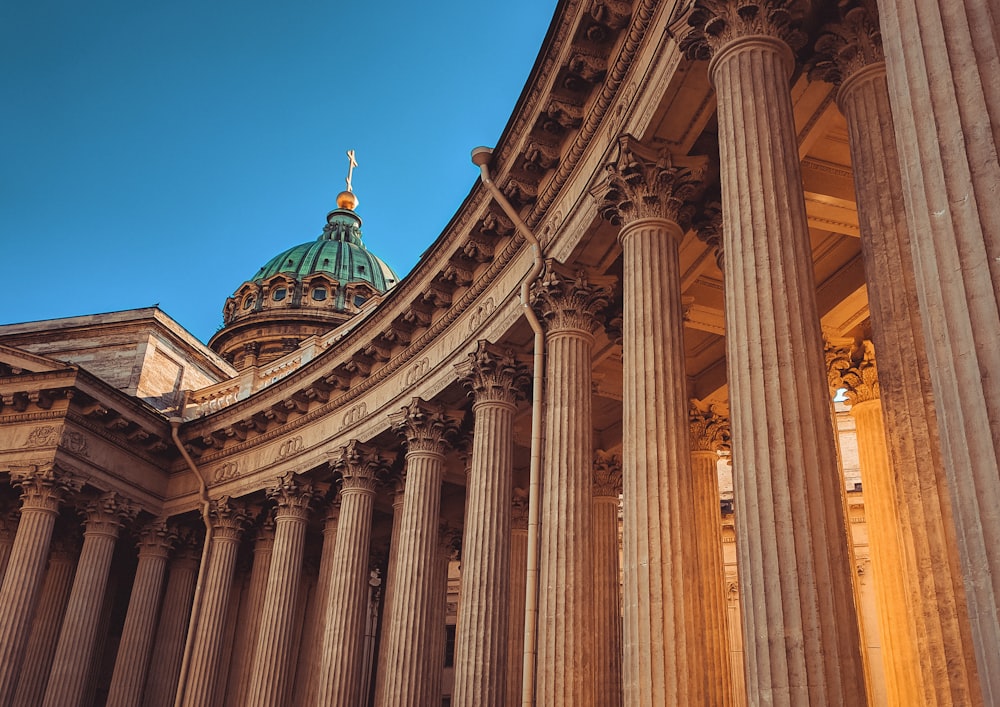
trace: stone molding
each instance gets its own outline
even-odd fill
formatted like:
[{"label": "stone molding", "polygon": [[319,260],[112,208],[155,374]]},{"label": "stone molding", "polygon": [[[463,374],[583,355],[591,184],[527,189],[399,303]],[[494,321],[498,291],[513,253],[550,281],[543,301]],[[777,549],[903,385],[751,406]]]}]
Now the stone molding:
[{"label": "stone molding", "polygon": [[413,398],[411,402],[400,411],[389,416],[393,430],[403,437],[407,445],[407,453],[416,452],[427,452],[442,455],[451,449],[459,431],[461,414],[454,411],[447,410],[441,405],[425,401],[419,398]]},{"label": "stone molding", "polygon": [[584,269],[573,270],[550,258],[545,264],[545,274],[532,287],[533,306],[539,312],[540,318],[548,333],[570,330],[577,330],[593,335],[603,326],[599,314],[609,303],[615,278],[608,276],[592,276]]},{"label": "stone molding", "polygon": [[520,400],[525,399],[532,378],[525,364],[517,358],[513,350],[500,347],[481,339],[473,352],[469,353],[465,360],[454,367],[464,385],[469,388],[476,403],[491,402],[499,402],[513,405]]},{"label": "stone molding", "polygon": [[596,450],[593,468],[593,494],[595,498],[610,498],[617,499],[622,491],[622,461],[619,455],[602,450]]},{"label": "stone molding", "polygon": [[680,225],[679,239],[690,225],[695,208],[693,201],[703,186],[708,158],[676,156],[663,146],[644,144],[632,135],[624,134],[618,138],[619,153],[617,161],[605,165],[605,178],[589,191],[597,201],[599,212],[604,219],[617,226],[626,226],[643,219],[661,219]]}]

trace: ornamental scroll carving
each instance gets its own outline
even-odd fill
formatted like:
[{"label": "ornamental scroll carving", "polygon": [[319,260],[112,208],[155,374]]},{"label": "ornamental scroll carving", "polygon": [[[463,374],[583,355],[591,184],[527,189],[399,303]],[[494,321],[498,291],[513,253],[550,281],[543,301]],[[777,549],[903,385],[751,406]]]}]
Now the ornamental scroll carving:
[{"label": "ornamental scroll carving", "polygon": [[40,426],[32,429],[28,436],[25,447],[42,447],[55,445],[58,441],[59,437],[57,428],[53,426]]}]

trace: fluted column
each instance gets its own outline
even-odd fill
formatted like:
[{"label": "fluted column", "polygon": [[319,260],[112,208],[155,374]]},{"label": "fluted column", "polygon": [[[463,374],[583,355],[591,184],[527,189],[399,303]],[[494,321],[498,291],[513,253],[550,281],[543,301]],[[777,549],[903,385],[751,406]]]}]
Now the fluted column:
[{"label": "fluted column", "polygon": [[13,466],[10,472],[12,484],[21,488],[21,514],[0,592],[0,707],[8,707],[14,696],[32,619],[47,562],[54,523],[65,494],[79,491],[83,483],[50,466]]},{"label": "fluted column", "polygon": [[610,707],[619,707],[623,704],[622,664],[622,623],[620,607],[619,516],[619,499],[622,489],[622,468],[620,456],[598,450],[594,463],[593,491],[594,535],[594,552],[595,664],[597,680],[595,704]]},{"label": "fluted column", "polygon": [[450,562],[461,560],[461,550],[462,536],[461,531],[443,523],[439,526],[439,539],[438,552],[432,569],[433,573],[434,597],[432,601],[430,627],[426,646],[428,654],[429,678],[423,704],[436,705],[441,703],[443,694],[443,675],[445,659],[447,632],[446,615],[447,611]]},{"label": "fluted column", "polygon": [[136,707],[140,704],[152,649],[168,556],[176,535],[164,519],[157,519],[146,526],[140,534],[138,562],[125,622],[119,644],[112,680],[107,700],[108,707]]},{"label": "fluted column", "polygon": [[230,707],[244,707],[251,684],[251,671],[258,639],[275,540],[275,524],[273,508],[268,508],[257,521],[253,546],[249,582],[239,603],[237,624],[235,628],[233,654],[230,664],[229,689],[226,696],[226,704]]},{"label": "fluted column", "polygon": [[507,652],[508,592],[510,577],[510,503],[513,467],[513,422],[517,401],[523,397],[530,378],[526,367],[510,352],[481,341],[464,362],[456,367],[460,376],[472,392],[474,423],[471,462],[467,479],[461,584],[455,655],[455,679],[452,704],[461,706],[504,707],[509,665]]},{"label": "fluted column", "polygon": [[375,449],[352,439],[347,446],[337,450],[331,461],[332,468],[342,477],[340,517],[337,534],[337,542],[331,567],[325,615],[334,619],[326,623],[322,643],[317,706],[325,707],[350,707],[359,703],[362,694],[363,660],[363,644],[369,600],[369,558],[374,498],[381,477],[387,469],[387,462]]},{"label": "fluted column", "polygon": [[316,494],[310,481],[289,473],[267,492],[268,497],[276,503],[274,547],[264,598],[257,641],[250,673],[250,688],[246,703],[247,707],[280,707],[285,704],[286,687],[290,678],[289,671],[290,656],[294,648],[294,619],[298,602],[306,528],[311,506]]},{"label": "fluted column", "polygon": [[724,227],[726,346],[735,474],[734,498],[749,700],[773,705],[834,704],[852,707],[866,704],[865,676],[852,582],[843,493],[830,414],[812,260],[789,83],[794,66],[793,49],[805,39],[794,23],[804,8],[798,0],[696,0],[688,20],[691,30],[680,43],[690,58],[712,58],[707,71],[716,90]]},{"label": "fluted column", "polygon": [[393,427],[406,439],[406,484],[399,536],[399,546],[390,574],[400,591],[395,592],[390,616],[384,629],[387,671],[379,678],[375,702],[379,707],[400,706],[422,707],[431,679],[427,644],[433,625],[433,603],[437,599],[433,568],[438,551],[438,526],[445,451],[457,432],[457,416],[446,412],[439,406],[415,398],[408,406],[391,417]]},{"label": "fluted column", "polygon": [[594,704],[596,686],[594,656],[592,481],[592,347],[600,324],[596,314],[607,305],[612,279],[571,272],[552,260],[546,262],[546,274],[534,287],[534,306],[539,310],[546,329],[545,406],[540,548],[539,607],[537,637],[536,704],[552,707]]},{"label": "fluted column", "polygon": [[515,488],[512,495],[511,514],[510,565],[508,638],[507,696],[506,703],[508,707],[517,707],[521,705],[526,597],[527,561],[528,536],[527,527],[528,501],[525,489]]},{"label": "fluted column", "polygon": [[71,590],[76,560],[80,553],[79,531],[75,528],[71,531],[59,533],[53,539],[49,562],[35,614],[13,703],[14,707],[36,707],[43,699],[50,673],[59,635]]},{"label": "fluted column", "polygon": [[879,0],[891,109],[902,174],[901,198],[905,205],[932,390],[940,428],[942,457],[950,492],[982,694],[985,704],[1000,704],[1000,518],[993,499],[1000,498],[1000,381],[995,374],[1000,364],[1000,219],[998,139],[1000,135],[1000,93],[996,84],[1000,55],[996,4],[988,0],[956,0],[936,4],[911,0]]},{"label": "fluted column", "polygon": [[339,494],[327,505],[322,534],[322,547],[315,591],[313,600],[315,620],[304,627],[308,637],[303,642],[304,651],[303,660],[308,661],[308,669],[306,677],[304,694],[300,697],[299,687],[297,685],[295,705],[305,707],[312,707],[316,704],[322,659],[322,647],[327,619],[327,608],[330,582],[336,545],[337,529],[339,522],[340,500]]},{"label": "fluted column", "polygon": [[722,535],[718,470],[719,450],[729,450],[730,436],[728,414],[723,405],[707,405],[691,399],[689,410],[691,449],[694,491],[695,525],[689,530],[696,535],[698,556],[698,580],[693,590],[700,597],[705,607],[702,634],[705,646],[706,674],[713,676],[708,688],[713,704],[732,705],[734,701],[731,679],[730,650],[728,637],[725,571],[722,550]]},{"label": "fluted column", "polygon": [[234,571],[241,537],[248,518],[244,504],[227,496],[211,500],[210,515],[212,530],[209,561],[204,568],[205,575],[200,596],[200,606],[196,607],[195,621],[192,627],[190,658],[180,686],[179,707],[212,707],[217,679],[217,673]]},{"label": "fluted column", "polygon": [[[888,475],[873,486],[865,473],[865,502],[896,506],[886,517],[898,521],[898,537],[872,537],[872,544],[890,543],[877,554],[902,553],[890,571],[905,576],[906,603],[890,609],[896,615],[887,621],[898,629],[901,611],[909,608],[920,666],[904,663],[894,667],[888,663],[904,657],[893,649],[884,654],[890,683],[906,692],[899,696],[902,703],[973,705],[981,700],[950,499],[933,402],[931,374],[919,310],[916,278],[904,203],[899,197],[903,190],[884,59],[874,6],[858,2],[841,8],[841,21],[827,26],[817,43],[817,63],[811,74],[838,85],[837,99],[847,123],[859,215],[874,346],[878,352],[880,405],[887,435],[889,466],[871,471]],[[915,669],[926,678],[923,691],[912,683]],[[869,412],[852,410],[856,417],[871,417]],[[886,494],[884,500],[873,498],[872,493]]]},{"label": "fluted column", "polygon": [[84,539],[43,702],[44,707],[75,707],[82,703],[87,685],[94,647],[105,594],[112,557],[121,526],[135,517],[139,508],[117,493],[109,492],[88,503],[83,510],[85,518]]},{"label": "fluted column", "polygon": [[667,152],[651,149],[629,136],[620,137],[618,160],[607,166],[607,179],[594,190],[603,217],[622,228],[618,236],[623,248],[623,441],[624,699],[626,705],[705,703],[715,705],[726,704],[717,692],[724,679],[717,674],[719,666],[706,660],[701,631],[706,619],[701,595],[693,591],[698,577],[696,519],[687,424],[688,405],[684,345],[679,244],[690,221],[690,200],[700,185],[703,161],[678,160]]},{"label": "fluted column", "polygon": [[143,707],[172,707],[177,689],[185,641],[195,588],[199,561],[201,540],[198,534],[190,528],[178,528],[175,555],[171,562],[150,664],[149,672],[143,698]]},{"label": "fluted column", "polygon": [[15,503],[12,502],[8,505],[0,504],[0,584],[2,582],[13,545],[19,518],[19,509]]}]

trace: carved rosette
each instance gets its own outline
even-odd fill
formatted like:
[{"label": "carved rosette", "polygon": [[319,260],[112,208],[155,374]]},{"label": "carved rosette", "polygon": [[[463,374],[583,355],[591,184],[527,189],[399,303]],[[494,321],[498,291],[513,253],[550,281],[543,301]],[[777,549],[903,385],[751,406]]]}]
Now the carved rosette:
[{"label": "carved rosette", "polygon": [[511,349],[504,349],[481,339],[477,344],[476,350],[468,355],[465,361],[455,366],[459,377],[475,398],[476,403],[487,402],[500,402],[512,405],[525,398],[531,378],[526,365],[517,358]]},{"label": "carved rosette", "polygon": [[140,531],[137,546],[140,556],[146,555],[151,556],[167,557],[171,549],[178,540],[178,533],[176,529],[169,525],[166,518],[158,517],[146,523]]},{"label": "carved rosette", "polygon": [[850,0],[839,7],[840,21],[824,25],[815,46],[815,53],[809,72],[809,79],[826,81],[839,87],[852,76],[865,67],[884,63],[885,59],[883,50],[875,0]]},{"label": "carved rosette", "polygon": [[250,517],[245,503],[227,496],[211,499],[209,515],[212,523],[215,539],[238,540],[249,521]]},{"label": "carved rosette", "polygon": [[689,227],[694,210],[692,201],[702,187],[707,162],[706,158],[675,157],[668,150],[642,144],[635,137],[626,134],[619,137],[619,155],[617,161],[606,165],[606,177],[590,191],[597,200],[599,211],[604,219],[617,226],[626,226],[640,219],[664,219],[680,226],[680,235]]},{"label": "carved rosette", "polygon": [[83,485],[83,481],[51,465],[30,465],[22,467],[12,466],[10,471],[11,483],[21,489],[22,510],[40,510],[55,513],[67,495],[78,493]]},{"label": "carved rosette", "polygon": [[390,422],[394,430],[403,437],[406,442],[408,452],[427,452],[443,455],[450,449],[459,432],[461,418],[459,413],[446,410],[443,406],[425,401],[419,398],[413,398],[410,404],[397,413],[390,415]]},{"label": "carved rosette", "polygon": [[572,271],[553,260],[548,259],[544,276],[532,286],[533,305],[538,312],[542,321],[550,333],[559,331],[578,330],[592,335],[598,331],[602,324],[599,314],[609,304],[614,278],[606,276],[591,276],[585,270]]},{"label": "carved rosette", "polygon": [[117,537],[119,531],[123,524],[131,522],[136,516],[139,509],[134,503],[122,495],[115,492],[107,492],[89,501],[81,510],[86,522],[85,529],[85,534],[102,534]]},{"label": "carved rosette", "polygon": [[688,59],[709,60],[729,43],[741,38],[755,36],[771,37],[782,41],[796,51],[806,43],[806,35],[797,27],[804,14],[805,6],[802,0],[697,0],[687,17],[688,30],[679,38],[679,47]]},{"label": "carved rosette", "polygon": [[514,488],[512,495],[511,529],[526,530],[527,528],[529,500],[527,490],[520,488]]},{"label": "carved rosette", "polygon": [[593,471],[593,493],[594,497],[612,498],[617,499],[622,491],[622,462],[620,456],[603,450],[596,450]]},{"label": "carved rosette", "polygon": [[308,518],[311,507],[318,494],[312,482],[291,472],[277,480],[276,484],[265,491],[268,499],[274,501],[277,507],[277,515],[284,517]]},{"label": "carved rosette", "polygon": [[371,493],[375,492],[387,474],[390,462],[373,447],[363,444],[355,439],[331,454],[331,468],[340,474],[343,481],[343,490],[358,490]]},{"label": "carved rosette", "polygon": [[702,451],[716,453],[722,451],[729,451],[731,437],[728,411],[723,405],[715,404],[707,405],[693,398],[690,402],[689,413],[691,449],[694,452]]}]

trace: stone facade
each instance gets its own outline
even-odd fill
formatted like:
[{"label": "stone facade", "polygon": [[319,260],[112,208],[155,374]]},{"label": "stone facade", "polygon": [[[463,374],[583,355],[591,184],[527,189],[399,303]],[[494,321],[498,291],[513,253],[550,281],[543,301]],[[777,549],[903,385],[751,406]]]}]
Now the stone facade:
[{"label": "stone facade", "polygon": [[484,177],[416,268],[386,297],[374,295],[319,331],[269,310],[275,329],[265,352],[243,327],[238,370],[156,309],[0,326],[0,707],[15,705],[566,706],[731,705],[987,705],[1000,701],[1000,526],[990,504],[1000,497],[1000,396],[994,384],[1000,327],[997,136],[996,38],[985,2],[961,0],[930,10],[909,0],[804,3],[799,0],[601,0],[562,3],[501,144],[476,156]]}]

